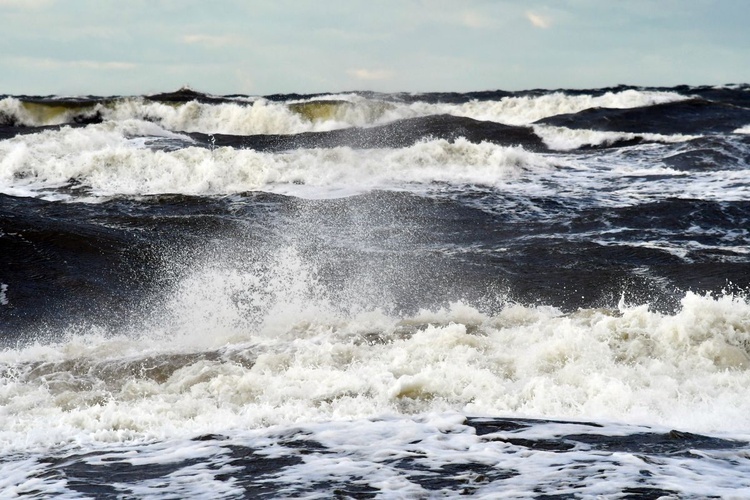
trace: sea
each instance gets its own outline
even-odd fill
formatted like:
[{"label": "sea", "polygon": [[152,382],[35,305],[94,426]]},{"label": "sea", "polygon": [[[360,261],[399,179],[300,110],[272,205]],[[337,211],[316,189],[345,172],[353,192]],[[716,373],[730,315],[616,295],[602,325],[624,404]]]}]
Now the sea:
[{"label": "sea", "polygon": [[0,498],[446,498],[615,499],[750,498],[750,84],[735,85],[424,93],[347,92],[306,95],[212,95],[189,89],[143,96],[0,96]]}]

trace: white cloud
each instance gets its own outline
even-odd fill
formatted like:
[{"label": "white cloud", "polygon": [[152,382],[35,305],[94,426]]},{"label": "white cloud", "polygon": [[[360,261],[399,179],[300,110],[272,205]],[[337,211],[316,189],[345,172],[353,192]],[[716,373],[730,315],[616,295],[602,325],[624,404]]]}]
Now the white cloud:
[{"label": "white cloud", "polygon": [[116,61],[71,60],[63,60],[47,58],[25,58],[11,58],[11,62],[23,67],[38,69],[44,69],[77,68],[101,70],[130,70],[136,68],[137,64],[128,62]]},{"label": "white cloud", "polygon": [[382,80],[389,79],[393,77],[393,72],[389,70],[373,70],[361,68],[359,69],[352,69],[347,71],[347,74],[357,79],[362,80]]},{"label": "white cloud", "polygon": [[475,11],[464,11],[461,16],[461,23],[465,26],[471,28],[483,28],[489,26],[489,19],[485,16],[483,16]]},{"label": "white cloud", "polygon": [[29,10],[34,9],[38,9],[52,5],[56,0],[0,0],[0,7],[7,7],[12,8]]},{"label": "white cloud", "polygon": [[529,21],[533,26],[538,28],[545,29],[551,27],[552,21],[549,17],[540,15],[531,11],[527,11],[526,16]]},{"label": "white cloud", "polygon": [[181,41],[186,44],[192,44],[199,45],[211,48],[220,48],[241,43],[241,38],[233,35],[218,35],[196,34],[189,35],[186,35],[182,37]]}]

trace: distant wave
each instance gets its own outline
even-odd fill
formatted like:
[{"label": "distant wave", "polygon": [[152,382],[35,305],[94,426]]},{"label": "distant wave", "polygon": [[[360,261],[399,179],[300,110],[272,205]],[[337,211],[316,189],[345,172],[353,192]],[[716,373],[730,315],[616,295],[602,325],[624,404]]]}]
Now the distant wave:
[{"label": "distant wave", "polygon": [[266,134],[285,134],[379,125],[400,119],[439,114],[446,114],[513,125],[526,125],[546,117],[567,113],[573,113],[593,107],[626,108],[645,106],[687,99],[682,95],[672,92],[640,91],[630,89],[598,96],[586,95],[569,95],[561,92],[539,96],[505,97],[498,101],[471,101],[463,104],[435,103],[421,101],[405,102],[367,98],[354,94],[318,97],[309,99],[271,100],[262,98],[242,99],[209,99],[203,94],[189,94],[190,100],[159,100],[159,96],[143,97],[64,99],[6,97],[0,101],[0,124],[29,127],[135,119],[151,121],[173,131],[241,135]]}]

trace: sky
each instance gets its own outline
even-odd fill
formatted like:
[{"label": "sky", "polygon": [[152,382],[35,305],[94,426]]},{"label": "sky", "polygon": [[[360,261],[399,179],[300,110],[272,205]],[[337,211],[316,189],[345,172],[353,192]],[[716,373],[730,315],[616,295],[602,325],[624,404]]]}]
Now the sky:
[{"label": "sky", "polygon": [[623,84],[647,86],[708,85],[750,82],[750,0],[186,0],[0,0],[0,94],[29,95],[131,95],[172,91],[184,86],[214,94],[252,94],[338,92],[351,90],[401,91],[405,92],[590,88]]}]

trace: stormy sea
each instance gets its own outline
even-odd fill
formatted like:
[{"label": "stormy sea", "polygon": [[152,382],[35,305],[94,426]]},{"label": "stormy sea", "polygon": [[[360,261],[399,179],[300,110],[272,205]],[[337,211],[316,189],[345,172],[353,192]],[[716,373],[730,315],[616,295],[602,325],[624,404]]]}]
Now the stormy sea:
[{"label": "stormy sea", "polygon": [[481,498],[750,498],[750,85],[432,93],[349,93],[302,95],[209,95],[190,89],[144,96],[0,96],[0,496],[38,498],[437,498],[466,495]]}]

